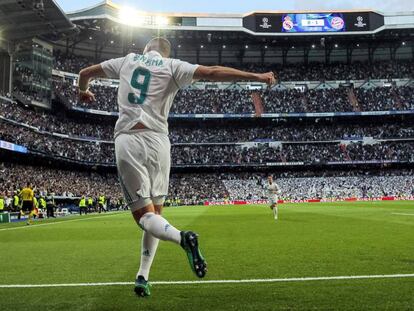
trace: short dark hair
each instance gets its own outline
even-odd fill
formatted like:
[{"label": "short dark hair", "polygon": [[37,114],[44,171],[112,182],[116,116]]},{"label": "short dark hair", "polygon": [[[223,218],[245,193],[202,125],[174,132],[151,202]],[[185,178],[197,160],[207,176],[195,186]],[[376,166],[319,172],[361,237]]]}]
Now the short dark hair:
[{"label": "short dark hair", "polygon": [[171,52],[171,45],[169,41],[165,38],[159,37],[158,37],[151,39],[146,45],[144,51],[144,53],[154,50],[158,52],[164,57],[169,57]]}]

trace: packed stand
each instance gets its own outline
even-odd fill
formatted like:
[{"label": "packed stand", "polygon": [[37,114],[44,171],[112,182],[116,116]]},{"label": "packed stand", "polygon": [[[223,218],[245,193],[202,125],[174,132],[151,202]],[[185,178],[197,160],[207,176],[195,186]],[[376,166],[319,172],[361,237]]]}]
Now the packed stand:
[{"label": "packed stand", "polygon": [[[380,87],[369,89],[360,88],[353,90],[357,99],[356,107],[351,104],[349,97],[349,93],[351,90],[347,88],[308,90],[304,92],[295,89],[279,90],[267,90],[261,91],[261,95],[265,113],[284,113],[329,112],[373,111],[406,110],[414,109],[414,88],[409,86],[402,87]],[[186,114],[197,113],[211,114],[218,113],[254,113],[254,108],[251,97],[251,91],[243,90],[181,90],[177,95],[170,113]]]},{"label": "packed stand", "polygon": [[[291,162],[322,163],[330,161],[360,161],[377,160],[414,161],[414,142],[402,142],[386,142],[370,144],[363,144],[362,142],[345,144],[331,143],[286,143],[282,144],[276,143],[266,143],[253,146],[248,144],[226,145],[173,145],[172,152],[172,165],[255,165],[270,162]],[[0,126],[0,139],[25,146],[31,151],[54,157],[92,163],[113,165],[115,161],[114,152],[114,144],[64,139],[58,138],[54,136],[41,134],[24,127],[1,121]]]},{"label": "packed stand", "polygon": [[355,89],[355,94],[357,98],[361,111],[378,111],[407,110],[414,110],[414,86],[403,86],[401,87],[379,87],[372,89],[367,89],[361,88]]},{"label": "packed stand", "polygon": [[361,124],[345,125],[341,124],[327,125],[291,124],[270,126],[242,127],[234,126],[230,127],[207,127],[203,128],[175,127],[170,128],[169,138],[173,144],[188,143],[231,143],[242,142],[265,141],[320,141],[343,140],[360,139],[364,137],[372,137],[377,139],[398,138],[414,138],[414,127],[407,123],[400,122],[397,124]]},{"label": "packed stand", "polygon": [[180,175],[172,175],[170,179],[169,197],[174,198],[180,198],[185,205],[194,205],[201,204],[205,201],[210,200],[221,200],[229,195],[220,175],[210,174],[182,174]]},{"label": "packed stand", "polygon": [[394,161],[401,162],[414,161],[414,142],[387,142],[372,145],[359,143],[341,144],[324,143],[322,144],[285,144],[278,146],[268,146],[265,144],[253,147],[238,145],[229,145],[219,146],[215,145],[185,146],[172,148],[172,160],[175,165],[215,165],[219,166],[226,165],[255,165],[279,162],[283,163],[292,162],[298,162],[308,164],[315,163],[361,161]]},{"label": "packed stand", "polygon": [[31,166],[8,163],[0,163],[0,185],[2,192],[13,192],[24,187],[29,182],[40,192],[44,192],[53,193],[57,196],[72,197],[78,197],[84,195],[96,197],[100,195],[115,198],[122,197],[116,174],[100,174],[92,172],[87,172],[55,169],[46,167]]},{"label": "packed stand", "polygon": [[54,63],[54,68],[60,71],[63,71],[73,73],[79,73],[80,70],[94,64],[91,59],[87,58],[88,57],[79,56],[72,54],[68,54],[60,52],[62,51],[56,50],[54,53],[55,60]]},{"label": "packed stand", "polygon": [[240,66],[232,64],[226,64],[229,66],[233,66],[239,69],[256,72],[265,72],[272,71],[276,72],[280,81],[321,81],[344,80],[356,80],[379,79],[408,78],[413,78],[414,64],[412,61],[406,61],[400,60],[397,62],[386,61],[366,62],[354,62],[349,64],[334,62],[329,64],[312,62],[307,65],[301,64],[288,64],[284,66],[279,64],[275,65],[261,65],[257,63],[251,63]]},{"label": "packed stand", "polygon": [[0,139],[27,147],[30,151],[48,156],[60,158],[67,160],[72,160],[84,162],[91,164],[98,164],[113,165],[115,160],[114,149],[114,145],[112,144],[91,142],[86,142],[57,138],[53,136],[40,134],[26,128],[1,121],[0,122]]},{"label": "packed stand", "polygon": [[0,100],[0,115],[6,119],[14,121],[34,127],[41,131],[44,131],[52,133],[58,133],[80,138],[86,139],[90,138],[94,139],[109,140],[113,140],[113,124],[107,123],[102,124],[100,123],[80,123],[78,119],[76,122],[62,116],[57,116],[43,110],[34,110],[23,107],[15,102],[4,101]]},{"label": "packed stand", "polygon": [[[281,141],[322,141],[370,137],[379,139],[392,138],[414,138],[414,128],[408,122],[395,124],[362,124],[344,125],[340,124],[330,125],[292,125],[288,124],[284,125],[247,127],[207,127],[203,128],[175,127],[170,127],[170,138],[172,143],[213,143],[242,142],[266,140]],[[0,100],[0,116],[10,120],[34,127],[41,131],[68,135],[73,138],[77,138],[108,141],[113,140],[113,133],[114,123],[106,121],[97,121],[92,123],[84,122],[52,114],[51,111],[31,109],[10,101]]]},{"label": "packed stand", "polygon": [[96,101],[90,103],[86,103],[78,101],[78,94],[77,87],[73,85],[72,81],[66,81],[54,79],[52,83],[53,89],[58,98],[71,106],[75,106],[88,109],[93,109],[105,111],[112,111],[110,112],[118,111],[117,100],[117,88],[106,86],[94,84],[90,86],[90,91],[96,95]]},{"label": "packed stand", "polygon": [[[413,171],[407,170],[353,171],[306,171],[302,172],[286,170],[280,173],[273,173],[274,179],[281,189],[280,198],[287,200],[299,200],[315,198],[324,199],[332,199],[356,197],[361,198],[375,198],[387,196],[402,197],[409,197],[414,196],[414,176]],[[123,196],[116,174],[108,173],[107,174],[57,169],[45,167],[21,165],[3,162],[0,166],[0,195],[10,195],[30,182],[37,192],[43,192],[52,193],[56,196],[72,197],[89,196],[96,197],[100,195],[104,195],[109,198],[119,198]],[[205,201],[246,200],[267,199],[268,195],[266,189],[267,173],[247,173],[197,174],[173,174],[170,179],[169,198],[179,198],[182,204],[190,205],[201,204]]]},{"label": "packed stand", "polygon": [[[407,78],[413,78],[414,64],[412,61],[399,60],[398,62],[387,61],[365,62],[354,62],[349,64],[334,62],[329,64],[314,62],[307,64],[287,64],[283,66],[280,64],[270,64],[246,63],[241,66],[230,62],[223,65],[233,67],[243,70],[258,72],[264,72],[273,71],[277,73],[279,81],[318,81],[341,80],[355,80],[378,79]],[[56,49],[55,54],[55,61],[54,65],[55,69],[72,73],[77,73],[82,69],[96,63],[87,57],[63,53]]]},{"label": "packed stand", "polygon": [[[412,86],[402,86],[400,87],[379,87],[368,89],[361,88],[351,89],[347,88],[325,89],[311,89],[303,92],[296,89],[274,90],[262,90],[258,91],[262,98],[265,113],[294,113],[317,112],[339,112],[406,110],[414,109],[414,91]],[[251,97],[252,91],[246,90],[227,89],[203,90],[186,89],[178,92],[170,112],[177,114],[207,114],[230,113],[250,114],[255,112]],[[63,101],[67,101],[70,105],[84,108],[115,112],[118,111],[117,100],[117,89],[112,87],[95,85],[91,86],[91,90],[96,96],[96,101],[89,103],[83,103],[78,101],[76,88],[71,82],[58,80],[54,80],[53,85],[55,92]],[[353,91],[355,95],[355,106],[350,102],[350,95]]]},{"label": "packed stand", "polygon": [[[409,197],[414,196],[414,178],[412,174],[409,175],[383,176],[349,176],[343,177],[339,176],[331,177],[308,177],[304,178],[300,177],[290,178],[281,177],[274,181],[281,187],[280,199],[289,200],[318,199],[362,198],[377,198],[390,196],[397,197]],[[258,176],[252,176],[242,179],[236,177],[232,179],[222,180],[225,185],[231,199],[235,200],[242,199],[266,199],[268,196],[266,188],[266,179]]]}]

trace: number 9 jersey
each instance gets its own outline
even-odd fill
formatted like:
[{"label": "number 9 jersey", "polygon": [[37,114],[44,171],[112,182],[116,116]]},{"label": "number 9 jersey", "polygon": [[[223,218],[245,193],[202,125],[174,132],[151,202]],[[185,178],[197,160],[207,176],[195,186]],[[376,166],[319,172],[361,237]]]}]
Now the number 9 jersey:
[{"label": "number 9 jersey", "polygon": [[175,96],[179,89],[183,88],[191,84],[194,73],[198,66],[175,59],[167,58],[163,58],[157,51],[150,51],[144,55],[131,53],[124,57],[108,60],[101,63],[102,68],[108,78],[119,79],[120,81],[117,98],[119,110],[119,116],[115,128],[115,138],[121,133],[129,133],[132,128],[138,123],[155,132],[168,134],[168,115]]}]

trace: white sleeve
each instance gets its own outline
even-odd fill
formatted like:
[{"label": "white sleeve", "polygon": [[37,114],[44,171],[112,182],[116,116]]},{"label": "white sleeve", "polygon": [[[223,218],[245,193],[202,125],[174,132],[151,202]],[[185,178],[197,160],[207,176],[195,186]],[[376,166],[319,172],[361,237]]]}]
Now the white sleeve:
[{"label": "white sleeve", "polygon": [[180,60],[174,59],[171,66],[173,78],[179,88],[183,88],[191,84],[195,70],[197,69],[199,65],[192,64]]},{"label": "white sleeve", "polygon": [[101,66],[108,78],[116,79],[120,79],[120,74],[121,68],[127,56],[119,58],[117,58],[108,60],[101,63]]}]

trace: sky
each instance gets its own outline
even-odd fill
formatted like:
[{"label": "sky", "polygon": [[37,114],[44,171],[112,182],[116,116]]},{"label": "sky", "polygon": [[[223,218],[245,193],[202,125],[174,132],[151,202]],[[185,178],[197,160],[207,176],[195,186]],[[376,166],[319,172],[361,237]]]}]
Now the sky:
[{"label": "sky", "polygon": [[[206,1],[204,0],[151,0],[147,1],[139,0],[113,0],[114,3],[134,8],[138,10],[153,12],[198,13],[245,13],[253,11],[286,10],[317,10],[364,9],[372,9],[383,12],[399,12],[414,11],[414,0],[366,0],[362,1],[358,0],[292,0],[288,1],[274,0],[211,0]],[[65,12],[81,9],[92,6],[103,1],[100,0],[55,0]]]}]

